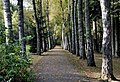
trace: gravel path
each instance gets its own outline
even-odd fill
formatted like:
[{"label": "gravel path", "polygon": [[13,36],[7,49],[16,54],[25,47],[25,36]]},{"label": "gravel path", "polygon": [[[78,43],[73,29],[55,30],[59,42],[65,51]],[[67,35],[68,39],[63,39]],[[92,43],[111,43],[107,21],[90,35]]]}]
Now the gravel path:
[{"label": "gravel path", "polygon": [[51,50],[44,54],[42,58],[39,62],[40,63],[37,63],[36,69],[38,76],[36,81],[34,82],[92,82],[89,80],[90,79],[85,76],[80,75],[76,69],[75,69],[73,65],[70,64],[66,57],[65,55],[64,57],[65,52],[66,51],[60,48],[62,47],[56,46],[55,48]]}]

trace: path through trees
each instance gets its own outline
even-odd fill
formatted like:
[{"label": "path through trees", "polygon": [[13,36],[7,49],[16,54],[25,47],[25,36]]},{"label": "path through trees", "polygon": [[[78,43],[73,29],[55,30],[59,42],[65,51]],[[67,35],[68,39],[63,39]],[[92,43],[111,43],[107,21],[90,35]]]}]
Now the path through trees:
[{"label": "path through trees", "polygon": [[[48,51],[48,54],[46,54],[42,61],[47,63],[49,67],[54,68],[54,65],[51,65],[50,61],[58,67],[54,70],[60,70],[57,72],[67,72],[66,67],[60,68],[58,65],[61,63],[69,66],[67,59],[63,56],[64,50],[68,50],[72,55],[79,58],[76,64],[80,65],[85,62],[79,62],[84,61],[87,63],[83,64],[89,68],[95,67],[95,69],[99,68],[101,75],[100,77],[104,80],[116,80],[116,76],[114,74],[115,68],[120,66],[113,63],[120,58],[120,36],[119,38],[120,32],[120,15],[119,17],[120,9],[120,0],[0,0],[0,56],[0,82],[9,82],[13,81],[13,80],[17,82],[18,80],[28,82],[32,79],[31,76],[33,76],[32,71],[27,69],[30,68],[31,62],[31,57],[34,53],[40,56],[43,53]],[[61,48],[57,49],[53,49],[56,45],[61,45],[62,49]],[[44,70],[48,68],[43,66],[42,71],[46,73]],[[103,57],[95,57],[96,53]],[[70,65],[70,71],[75,69]],[[100,58],[101,62],[97,62]],[[53,60],[49,59],[53,57]],[[116,71],[119,73],[120,74],[119,70]],[[74,71],[72,71],[72,72],[74,76]],[[57,78],[58,80],[63,78]],[[81,79],[75,79],[80,81]],[[37,66],[42,66],[41,64]],[[100,67],[98,64],[100,63]],[[70,78],[72,77],[68,77],[68,79]],[[71,60],[72,61],[75,59]]]},{"label": "path through trees", "polygon": [[50,50],[47,52],[46,52],[42,55],[43,57],[39,60],[37,64],[36,64],[34,69],[35,69],[38,76],[37,75],[37,79],[36,82],[98,82],[96,78],[96,80],[91,78],[87,77],[87,75],[80,73],[79,72],[76,68],[75,70],[75,67],[70,63],[65,55],[67,54],[72,55],[72,54],[67,51],[63,50],[60,46],[56,46],[54,49]]}]

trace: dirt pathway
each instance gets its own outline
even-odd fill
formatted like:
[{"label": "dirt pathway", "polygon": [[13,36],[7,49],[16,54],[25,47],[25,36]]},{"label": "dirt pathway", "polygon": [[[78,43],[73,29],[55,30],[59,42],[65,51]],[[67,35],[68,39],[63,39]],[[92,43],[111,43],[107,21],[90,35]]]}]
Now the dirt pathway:
[{"label": "dirt pathway", "polygon": [[65,54],[65,50],[61,49],[61,47],[57,46],[55,48],[45,53],[41,59],[40,59],[39,63],[36,64],[36,68],[35,69],[38,75],[37,80],[34,82],[91,82],[87,76],[80,75],[78,71],[75,69],[73,65],[71,65],[67,59],[67,57],[63,54]]}]

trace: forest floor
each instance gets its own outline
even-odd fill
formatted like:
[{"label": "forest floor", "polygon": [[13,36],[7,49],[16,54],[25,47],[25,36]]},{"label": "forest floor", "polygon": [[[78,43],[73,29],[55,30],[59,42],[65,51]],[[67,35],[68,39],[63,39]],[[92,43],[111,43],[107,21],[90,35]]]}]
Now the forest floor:
[{"label": "forest floor", "polygon": [[[100,78],[101,66],[101,54],[95,54],[95,58],[96,64],[97,67],[88,67],[86,63],[86,60],[81,60],[75,55],[73,55],[67,51],[62,49],[60,46],[56,46],[54,49],[50,50],[49,51],[42,54],[42,56],[34,55],[33,56],[33,63],[32,68],[33,68],[35,72],[37,77],[36,76],[36,81],[34,82],[101,82],[99,78]],[[120,67],[119,63],[120,59],[116,58],[114,58],[113,61],[114,63],[113,64],[114,73],[118,80],[119,78],[120,80]]]}]

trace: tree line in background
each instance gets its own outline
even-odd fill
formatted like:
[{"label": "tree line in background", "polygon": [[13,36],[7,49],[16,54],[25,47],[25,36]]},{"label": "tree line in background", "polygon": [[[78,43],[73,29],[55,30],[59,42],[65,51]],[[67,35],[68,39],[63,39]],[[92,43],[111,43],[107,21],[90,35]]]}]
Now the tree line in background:
[{"label": "tree line in background", "polygon": [[[26,52],[28,51],[28,50],[33,53],[38,53],[36,54],[41,55],[41,53],[53,48],[54,48],[55,45],[60,44],[63,48],[80,57],[80,59],[87,59],[87,65],[90,66],[96,66],[94,59],[94,51],[98,53],[103,53],[102,71],[101,75],[102,79],[115,79],[114,74],[113,76],[112,60],[112,56],[115,57],[120,57],[120,41],[119,34],[120,36],[119,30],[120,32],[119,23],[119,13],[120,1],[118,0],[86,0],[30,0],[32,1],[24,0],[30,5],[27,7],[24,6],[23,0],[18,0],[17,5],[11,4],[9,0],[0,0],[0,28],[1,32],[0,33],[1,34],[0,39],[0,45],[3,46],[3,42],[7,46],[13,45],[15,43],[19,44],[19,48],[15,52],[15,50],[17,46],[15,44],[14,51],[9,51],[7,54],[18,52],[17,54],[19,55],[21,59],[26,59],[24,60],[28,61],[27,56],[28,56]],[[0,77],[3,78],[7,73],[2,75],[3,71]],[[9,79],[13,76],[11,76],[4,80],[7,80]],[[0,68],[0,71],[4,69],[5,68]],[[11,75],[14,74],[15,73],[11,73]],[[1,51],[2,49],[3,47],[1,47]]]}]

